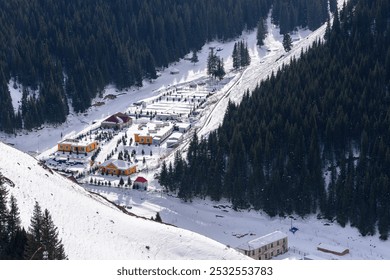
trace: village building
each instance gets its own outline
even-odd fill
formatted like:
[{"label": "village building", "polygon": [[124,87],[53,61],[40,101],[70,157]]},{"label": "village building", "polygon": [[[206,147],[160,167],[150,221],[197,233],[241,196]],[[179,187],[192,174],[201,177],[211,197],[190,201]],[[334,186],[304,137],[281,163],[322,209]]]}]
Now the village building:
[{"label": "village building", "polygon": [[139,133],[134,133],[134,139],[135,143],[144,145],[146,144],[151,145],[149,144],[159,145],[164,141],[172,134],[174,127],[173,123],[167,122],[159,122],[155,121],[157,122],[153,122],[145,124],[139,126]]},{"label": "village building", "polygon": [[344,247],[340,246],[333,245],[320,243],[317,247],[317,250],[327,253],[329,253],[340,256],[343,256],[349,253],[349,249]]},{"label": "village building", "polygon": [[175,74],[179,74],[181,72],[176,68],[174,68],[170,70],[170,74],[175,75]]},{"label": "village building", "polygon": [[134,165],[129,162],[117,159],[110,159],[101,164],[100,164],[99,168],[102,174],[121,175],[128,176],[132,174],[137,172],[136,167],[136,165]]},{"label": "village building", "polygon": [[98,146],[97,142],[93,140],[86,140],[70,139],[66,139],[58,143],[58,151],[61,152],[66,152],[83,153],[87,153],[95,150]]},{"label": "village building", "polygon": [[179,115],[175,113],[168,113],[160,112],[155,115],[156,120],[163,121],[173,120],[177,120],[179,119]]},{"label": "village building", "polygon": [[172,148],[176,147],[182,142],[183,138],[183,134],[178,132],[173,132],[175,133],[172,133],[166,142],[167,146],[167,148]]},{"label": "village building", "polygon": [[185,133],[191,128],[191,124],[189,123],[176,123],[175,126],[175,130],[176,130],[182,133]]},{"label": "village building", "polygon": [[101,126],[103,128],[113,128],[120,129],[124,127],[127,127],[132,125],[132,118],[125,114],[120,112],[119,112],[115,114],[114,114],[102,121]]},{"label": "village building", "polygon": [[254,239],[239,246],[237,250],[250,257],[257,260],[268,260],[276,256],[288,252],[288,240],[287,235],[279,231],[276,231],[261,237]]},{"label": "village building", "polygon": [[140,177],[137,177],[133,184],[133,189],[147,190],[148,181],[144,177],[138,176]]}]

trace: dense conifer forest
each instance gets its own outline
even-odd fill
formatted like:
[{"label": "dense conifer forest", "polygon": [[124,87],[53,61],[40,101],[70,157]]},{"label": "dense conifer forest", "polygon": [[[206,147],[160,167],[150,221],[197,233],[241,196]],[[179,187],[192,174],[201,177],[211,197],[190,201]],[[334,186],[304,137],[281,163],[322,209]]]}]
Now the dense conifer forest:
[{"label": "dense conifer forest", "polygon": [[62,242],[58,237],[58,229],[54,224],[49,211],[46,208],[43,212],[37,201],[35,204],[33,214],[31,218],[31,224],[27,232],[21,225],[19,210],[17,202],[14,196],[8,197],[8,192],[4,182],[6,179],[0,174],[0,260],[62,260],[67,258]]},{"label": "dense conifer forest", "polygon": [[[287,5],[287,13],[292,13],[301,8],[305,9],[304,17],[313,17],[317,19],[317,9],[306,9],[310,2],[320,5],[324,0],[303,1],[271,0],[131,0],[106,1],[102,0],[0,0],[0,108],[0,130],[10,132],[20,128],[30,129],[45,123],[64,123],[71,105],[76,112],[82,112],[91,106],[91,100],[109,84],[114,84],[120,89],[135,85],[141,87],[143,79],[156,79],[156,67],[167,67],[169,63],[179,59],[192,50],[198,50],[206,41],[215,39],[224,40],[238,36],[245,28],[252,29],[265,19],[273,3],[275,2],[274,15],[276,24],[284,24],[282,20]],[[12,86],[22,85],[24,89],[22,103],[18,111],[14,112],[7,86],[10,81]],[[285,30],[289,31],[298,26],[308,26],[314,29],[327,19],[323,14],[315,24],[305,21],[290,21]]]},{"label": "dense conifer forest", "polygon": [[13,260],[44,260],[62,260],[67,258],[62,242],[58,236],[58,230],[54,223],[48,210],[42,211],[40,205],[36,202],[31,220],[31,224],[27,232],[21,225],[20,214],[16,199],[11,195],[9,198],[7,189],[4,183],[6,180],[0,173],[0,260],[4,259]]},{"label": "dense conifer forest", "polygon": [[178,152],[173,163],[164,163],[160,175],[160,183],[186,201],[195,197],[209,197],[214,200],[228,198],[236,209],[254,208],[263,210],[271,216],[295,214],[302,216],[310,214],[336,221],[343,226],[347,224],[357,227],[362,235],[372,235],[379,232],[380,238],[386,240],[389,232],[390,208],[390,3],[386,0],[350,0],[340,13],[335,11],[333,24],[327,28],[324,42],[317,41],[309,51],[265,80],[251,93],[247,92],[240,105],[229,103],[223,123],[217,131],[210,133],[206,139],[199,139],[196,134],[189,146],[185,160]]}]

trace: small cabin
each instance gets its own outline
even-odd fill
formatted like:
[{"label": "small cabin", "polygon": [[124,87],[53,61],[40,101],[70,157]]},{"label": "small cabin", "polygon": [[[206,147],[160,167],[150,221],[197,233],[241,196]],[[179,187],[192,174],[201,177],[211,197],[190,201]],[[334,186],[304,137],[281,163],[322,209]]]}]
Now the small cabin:
[{"label": "small cabin", "polygon": [[137,177],[133,184],[133,189],[146,190],[147,190],[148,182],[148,180],[143,177],[139,176],[140,177]]}]

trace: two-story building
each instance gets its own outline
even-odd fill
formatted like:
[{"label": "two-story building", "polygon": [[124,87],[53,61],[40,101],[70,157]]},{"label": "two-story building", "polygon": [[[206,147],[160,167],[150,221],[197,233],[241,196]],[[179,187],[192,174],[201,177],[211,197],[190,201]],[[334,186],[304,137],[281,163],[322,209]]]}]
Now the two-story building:
[{"label": "two-story building", "polygon": [[276,231],[261,237],[254,239],[239,246],[237,250],[250,257],[257,260],[268,260],[276,256],[284,253],[288,251],[288,242],[287,235],[279,231]]},{"label": "two-story building", "polygon": [[97,142],[94,140],[86,140],[70,139],[66,139],[58,143],[58,151],[66,152],[83,153],[87,153],[95,150],[98,146]]}]

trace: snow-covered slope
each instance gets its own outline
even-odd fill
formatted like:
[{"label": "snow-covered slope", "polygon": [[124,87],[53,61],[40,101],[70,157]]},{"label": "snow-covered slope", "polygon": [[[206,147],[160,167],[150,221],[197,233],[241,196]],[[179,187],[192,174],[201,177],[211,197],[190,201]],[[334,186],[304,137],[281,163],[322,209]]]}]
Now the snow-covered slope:
[{"label": "snow-covered slope", "polygon": [[47,208],[51,212],[54,222],[58,228],[67,253],[70,259],[245,259],[245,256],[217,242],[195,233],[189,231],[147,220],[127,215],[103,199],[87,192],[81,187],[60,175],[42,167],[34,158],[0,142],[0,172],[16,185],[9,188],[9,192],[16,197],[21,212],[22,224],[26,229],[29,225],[34,203],[38,201],[43,209]]}]

